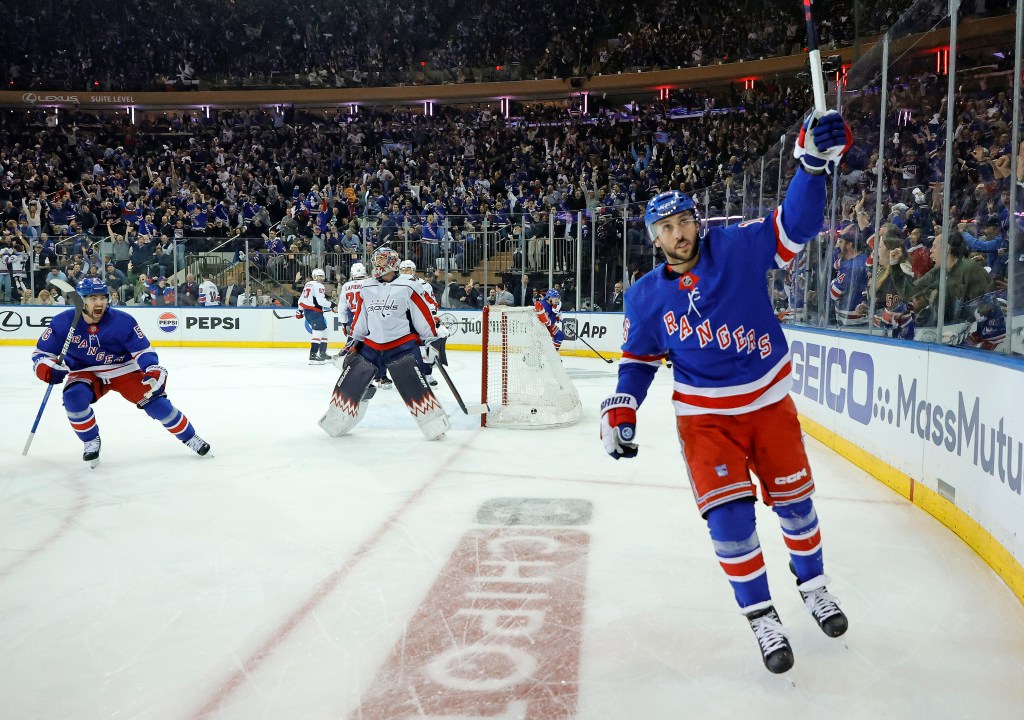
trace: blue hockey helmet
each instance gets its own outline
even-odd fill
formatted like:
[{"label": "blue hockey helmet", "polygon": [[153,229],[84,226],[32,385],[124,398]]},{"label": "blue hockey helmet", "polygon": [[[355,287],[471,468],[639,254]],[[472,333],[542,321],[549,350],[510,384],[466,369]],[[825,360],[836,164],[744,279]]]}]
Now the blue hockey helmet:
[{"label": "blue hockey helmet", "polygon": [[[691,212],[696,221],[701,222],[700,213],[693,199],[680,191],[673,190],[660,193],[651,199],[647,204],[644,217],[645,224],[650,238],[656,240],[657,232],[654,228],[654,224],[661,219],[684,212]],[[704,230],[702,225],[701,230],[701,236]]]},{"label": "blue hockey helmet", "polygon": [[560,292],[556,289],[553,288],[548,290],[545,294],[544,298],[550,302],[554,301],[561,302]]},{"label": "blue hockey helmet", "polygon": [[84,298],[90,295],[105,295],[109,296],[109,288],[102,278],[86,277],[78,281],[75,288],[77,293]]}]

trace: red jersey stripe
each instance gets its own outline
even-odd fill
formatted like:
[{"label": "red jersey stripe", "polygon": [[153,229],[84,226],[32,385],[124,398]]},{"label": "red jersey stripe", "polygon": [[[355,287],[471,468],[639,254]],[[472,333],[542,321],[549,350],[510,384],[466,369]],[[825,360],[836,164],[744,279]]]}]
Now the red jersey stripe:
[{"label": "red jersey stripe", "polygon": [[730,409],[748,406],[791,374],[791,365],[788,361],[770,382],[764,386],[748,393],[719,397],[711,397],[682,393],[676,390],[673,394],[673,400],[694,406],[718,409]]}]

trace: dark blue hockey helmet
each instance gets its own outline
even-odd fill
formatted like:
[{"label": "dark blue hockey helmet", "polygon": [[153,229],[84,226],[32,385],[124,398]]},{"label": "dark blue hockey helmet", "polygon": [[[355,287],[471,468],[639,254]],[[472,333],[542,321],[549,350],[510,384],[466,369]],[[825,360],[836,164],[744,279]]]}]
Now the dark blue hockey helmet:
[{"label": "dark blue hockey helmet", "polygon": [[560,292],[556,289],[552,288],[547,291],[544,297],[550,303],[553,301],[560,303],[561,299]]},{"label": "dark blue hockey helmet", "polygon": [[76,285],[76,291],[82,298],[92,295],[105,295],[109,296],[109,289],[103,278],[85,277],[78,281]]},{"label": "dark blue hockey helmet", "polygon": [[[651,199],[647,204],[644,219],[649,236],[653,241],[657,236],[657,232],[654,228],[654,224],[661,219],[684,212],[692,212],[694,219],[698,222],[702,221],[696,204],[692,198],[679,191],[672,190],[660,193]],[[703,224],[700,231],[702,236],[704,231]]]}]

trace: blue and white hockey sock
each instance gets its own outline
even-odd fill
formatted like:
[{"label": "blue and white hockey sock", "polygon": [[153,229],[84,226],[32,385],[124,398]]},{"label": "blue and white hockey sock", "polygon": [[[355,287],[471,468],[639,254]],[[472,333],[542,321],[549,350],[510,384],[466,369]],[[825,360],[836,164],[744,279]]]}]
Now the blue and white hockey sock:
[{"label": "blue and white hockey sock", "polygon": [[68,419],[75,433],[84,443],[96,438],[99,434],[98,426],[94,412],[90,404],[93,399],[93,391],[89,384],[82,382],[75,382],[66,387],[63,394],[63,402]]},{"label": "blue and white hockey sock", "polygon": [[773,509],[779,518],[784,540],[789,552],[798,581],[802,583],[823,574],[823,557],[820,531],[817,517],[810,497],[790,505],[773,506]]},{"label": "blue and white hockey sock", "polygon": [[171,404],[167,397],[160,397],[146,405],[143,410],[152,418],[158,421],[172,434],[182,442],[188,442],[196,433],[193,427],[185,415]]},{"label": "blue and white hockey sock", "polygon": [[99,430],[95,415],[91,407],[86,407],[86,410],[74,411],[67,409],[67,416],[74,431],[81,441],[87,442],[95,438],[99,435]]},{"label": "blue and white hockey sock", "polygon": [[763,603],[770,603],[771,599],[762,551],[755,528],[754,503],[748,500],[739,500],[715,507],[708,511],[705,516],[710,532],[714,549],[720,564],[728,578],[739,606],[745,608]]}]

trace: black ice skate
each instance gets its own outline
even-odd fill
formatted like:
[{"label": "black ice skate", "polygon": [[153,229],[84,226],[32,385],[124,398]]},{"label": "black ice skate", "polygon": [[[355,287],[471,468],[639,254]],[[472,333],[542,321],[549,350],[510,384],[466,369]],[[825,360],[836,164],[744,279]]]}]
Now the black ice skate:
[{"label": "black ice skate", "polygon": [[318,364],[325,364],[329,359],[326,353],[325,347],[321,350],[316,357]]},{"label": "black ice skate", "polygon": [[90,463],[90,467],[93,468],[97,467],[100,461],[99,459],[101,444],[101,438],[98,436],[93,439],[84,443],[83,460]]},{"label": "black ice skate", "polygon": [[803,583],[798,582],[797,586],[805,605],[821,629],[827,636],[835,638],[844,634],[848,628],[848,619],[839,607],[838,600],[828,592],[826,585],[829,580],[826,575],[820,575]]},{"label": "black ice skate", "polygon": [[794,664],[794,656],[786,632],[773,606],[762,607],[758,605],[760,609],[744,613],[748,620],[758,642],[765,667],[774,674],[781,674],[792,668]]},{"label": "black ice skate", "polygon": [[393,383],[391,379],[386,377],[382,377],[377,379],[376,383],[378,388],[383,389],[389,389],[393,387]]},{"label": "black ice skate", "polygon": [[206,456],[209,451],[211,446],[197,434],[184,443],[200,456]]},{"label": "black ice skate", "polygon": [[314,350],[311,349],[309,356],[309,365],[316,365],[323,364],[326,360],[326,356],[323,356]]}]

